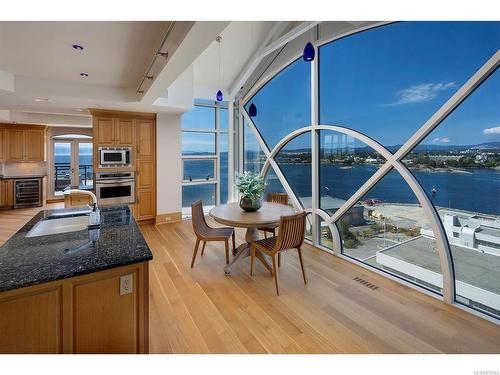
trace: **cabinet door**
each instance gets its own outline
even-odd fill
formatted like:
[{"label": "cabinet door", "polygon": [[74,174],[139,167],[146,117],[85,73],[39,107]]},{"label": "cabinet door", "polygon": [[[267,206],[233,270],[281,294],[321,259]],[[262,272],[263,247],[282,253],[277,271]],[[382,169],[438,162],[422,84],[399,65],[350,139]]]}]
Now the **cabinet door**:
[{"label": "cabinet door", "polygon": [[9,161],[20,161],[24,160],[25,152],[24,148],[25,142],[24,143],[25,130],[19,130],[9,129],[7,132],[8,136],[7,137],[8,147],[7,145],[8,150],[7,159]]},{"label": "cabinet door", "polygon": [[154,120],[150,120],[138,119],[136,122],[136,142],[137,146],[136,153],[137,158],[153,158],[155,151],[155,125]]},{"label": "cabinet door", "polygon": [[115,128],[115,143],[117,146],[132,147],[134,144],[135,137],[134,132],[134,119],[116,119]]},{"label": "cabinet door", "polygon": [[6,149],[5,151],[6,141],[5,143],[6,132],[5,130],[0,128],[0,162],[1,162],[5,161],[6,157]]},{"label": "cabinet door", "polygon": [[115,144],[114,123],[114,119],[110,118],[97,118],[94,125],[96,128],[96,136],[94,141],[98,145],[108,146],[112,146]]},{"label": "cabinet door", "polygon": [[137,174],[136,184],[136,188],[141,189],[153,189],[154,185],[154,160],[137,160],[136,164]]},{"label": "cabinet door", "polygon": [[134,212],[136,220],[155,219],[155,204],[154,193],[150,188],[146,190],[137,190],[137,200],[134,208]]},{"label": "cabinet door", "polygon": [[74,337],[74,353],[138,353],[138,306],[138,280],[137,273],[133,271],[132,292],[128,294],[120,295],[120,275],[113,276],[74,286],[74,318],[73,327]]},{"label": "cabinet door", "polygon": [[0,207],[12,207],[14,203],[14,197],[13,180],[0,180]]},{"label": "cabinet door", "polygon": [[30,161],[45,161],[45,141],[44,137],[45,133],[43,130],[25,130],[25,160]]},{"label": "cabinet door", "polygon": [[60,289],[51,287],[45,290],[24,294],[17,295],[9,298],[0,299],[0,353],[60,353],[62,348],[61,306],[62,302]]}]

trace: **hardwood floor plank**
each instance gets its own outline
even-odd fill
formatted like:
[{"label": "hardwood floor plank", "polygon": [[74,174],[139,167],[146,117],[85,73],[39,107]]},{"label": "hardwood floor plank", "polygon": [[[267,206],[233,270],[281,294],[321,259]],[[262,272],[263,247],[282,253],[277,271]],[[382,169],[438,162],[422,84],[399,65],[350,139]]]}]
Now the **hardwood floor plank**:
[{"label": "hardwood floor plank", "polygon": [[[249,276],[249,262],[247,258],[234,269],[232,276],[226,276],[223,271],[225,260],[223,243],[208,243],[203,256],[198,255],[194,268],[189,268],[195,240],[190,220],[177,223],[160,225],[146,224],[139,225],[155,257],[150,265],[150,352],[155,353],[500,353],[500,326],[478,317],[342,259],[308,245],[303,248],[308,284],[304,285],[296,252],[283,253],[280,270],[280,297],[276,295],[273,280],[263,266],[257,261],[254,277]],[[4,242],[42,208],[0,211],[0,243]],[[372,290],[353,280],[357,276],[379,287]],[[237,244],[244,241],[244,230],[236,229]],[[46,208],[63,207],[59,202]],[[209,218],[210,225],[218,226]]]}]

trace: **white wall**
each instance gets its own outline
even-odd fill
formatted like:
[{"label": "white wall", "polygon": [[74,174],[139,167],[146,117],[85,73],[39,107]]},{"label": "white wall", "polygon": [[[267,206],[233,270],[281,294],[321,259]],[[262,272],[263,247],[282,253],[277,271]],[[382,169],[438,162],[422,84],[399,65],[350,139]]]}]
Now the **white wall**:
[{"label": "white wall", "polygon": [[182,210],[182,170],[181,147],[181,114],[157,114],[157,215],[179,212]]}]

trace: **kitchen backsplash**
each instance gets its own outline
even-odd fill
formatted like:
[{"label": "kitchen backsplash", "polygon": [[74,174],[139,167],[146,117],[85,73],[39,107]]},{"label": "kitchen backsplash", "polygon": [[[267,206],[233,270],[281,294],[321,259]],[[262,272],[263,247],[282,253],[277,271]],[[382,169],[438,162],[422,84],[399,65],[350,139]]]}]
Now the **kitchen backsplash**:
[{"label": "kitchen backsplash", "polygon": [[[1,173],[5,176],[20,176],[43,175],[47,175],[48,167],[46,162],[25,162],[15,163],[7,162],[3,164],[3,173]],[[0,166],[0,172],[2,169]]]}]

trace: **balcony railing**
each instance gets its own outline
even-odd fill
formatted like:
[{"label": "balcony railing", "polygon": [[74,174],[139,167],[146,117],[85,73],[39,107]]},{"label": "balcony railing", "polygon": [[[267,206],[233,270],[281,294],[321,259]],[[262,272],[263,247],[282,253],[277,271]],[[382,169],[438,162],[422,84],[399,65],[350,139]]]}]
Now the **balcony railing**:
[{"label": "balcony railing", "polygon": [[[71,185],[71,163],[54,163],[55,172],[54,177],[54,183],[55,191],[62,191],[66,187]],[[88,188],[93,186],[93,165],[81,164],[79,167],[79,188]]]}]

